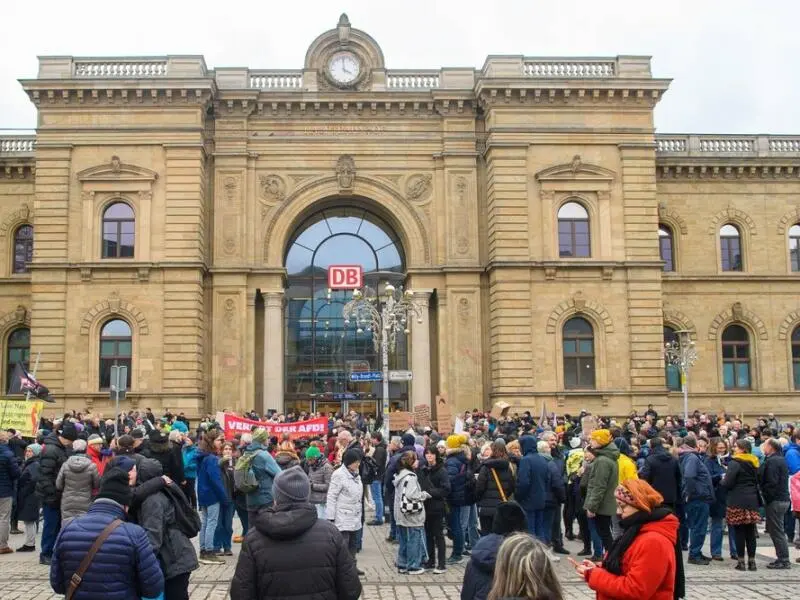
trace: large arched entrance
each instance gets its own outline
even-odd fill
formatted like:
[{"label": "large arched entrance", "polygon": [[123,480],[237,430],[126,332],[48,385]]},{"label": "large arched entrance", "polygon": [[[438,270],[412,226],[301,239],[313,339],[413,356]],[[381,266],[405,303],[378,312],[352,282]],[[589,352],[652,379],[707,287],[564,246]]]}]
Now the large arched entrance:
[{"label": "large arched entrance", "polygon": [[[381,381],[352,381],[352,372],[380,372],[380,357],[374,346],[373,332],[367,327],[358,329],[356,324],[346,324],[342,314],[345,303],[352,298],[352,290],[332,290],[328,288],[328,268],[332,265],[362,265],[365,284],[377,290],[383,282],[390,281],[395,285],[404,283],[406,268],[405,253],[396,231],[380,216],[359,205],[338,206],[319,209],[301,222],[289,240],[284,259],[287,274],[286,289],[284,360],[285,369],[284,398],[286,412],[318,412],[331,413],[353,410],[366,414],[377,414]],[[406,382],[391,382],[390,387],[390,403],[393,408],[407,409],[410,385]],[[401,335],[394,353],[389,356],[390,369],[408,369],[408,341]]]}]

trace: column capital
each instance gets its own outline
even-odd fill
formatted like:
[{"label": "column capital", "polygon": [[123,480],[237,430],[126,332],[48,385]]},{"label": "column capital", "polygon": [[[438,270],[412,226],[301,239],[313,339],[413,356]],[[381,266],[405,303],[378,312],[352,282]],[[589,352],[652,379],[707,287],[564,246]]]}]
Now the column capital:
[{"label": "column capital", "polygon": [[430,298],[434,290],[428,289],[422,289],[420,290],[414,289],[412,298],[413,302],[421,306],[426,308],[429,306]]},{"label": "column capital", "polygon": [[262,296],[264,300],[265,307],[275,308],[282,307],[285,295],[284,291],[262,291]]}]

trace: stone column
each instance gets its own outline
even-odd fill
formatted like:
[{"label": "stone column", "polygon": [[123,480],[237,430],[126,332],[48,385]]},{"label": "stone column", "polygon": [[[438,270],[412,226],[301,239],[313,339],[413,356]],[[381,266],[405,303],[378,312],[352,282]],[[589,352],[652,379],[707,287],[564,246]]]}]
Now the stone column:
[{"label": "stone column", "polygon": [[262,414],[270,407],[282,412],[284,408],[284,368],[283,361],[284,357],[283,334],[283,309],[284,291],[263,292],[264,302],[264,377]]},{"label": "stone column", "polygon": [[411,386],[411,404],[408,408],[412,411],[414,406],[421,404],[431,405],[431,366],[430,325],[428,315],[431,290],[415,290],[413,299],[421,311],[422,323],[414,322],[411,326],[411,368],[413,375]]}]

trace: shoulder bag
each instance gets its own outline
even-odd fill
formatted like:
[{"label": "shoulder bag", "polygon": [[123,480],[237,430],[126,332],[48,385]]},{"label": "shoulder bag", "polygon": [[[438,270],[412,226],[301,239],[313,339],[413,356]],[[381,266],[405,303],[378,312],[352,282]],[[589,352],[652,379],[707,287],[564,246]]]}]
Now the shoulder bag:
[{"label": "shoulder bag", "polygon": [[65,596],[65,600],[71,600],[81,583],[82,579],[92,562],[97,552],[113,531],[123,523],[121,519],[116,519],[107,525],[95,541],[75,572],[70,579],[69,585]]}]

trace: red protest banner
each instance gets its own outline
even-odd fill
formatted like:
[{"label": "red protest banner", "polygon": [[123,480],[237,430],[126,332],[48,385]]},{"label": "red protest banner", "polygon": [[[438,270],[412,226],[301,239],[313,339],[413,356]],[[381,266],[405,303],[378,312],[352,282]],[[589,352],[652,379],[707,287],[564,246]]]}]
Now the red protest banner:
[{"label": "red protest banner", "polygon": [[280,437],[284,434],[288,434],[291,439],[319,436],[324,436],[328,429],[328,419],[324,417],[310,420],[288,423],[262,422],[244,418],[230,413],[222,413],[222,423],[226,439],[233,439],[237,433],[250,433],[254,426],[266,429],[271,436]]}]

